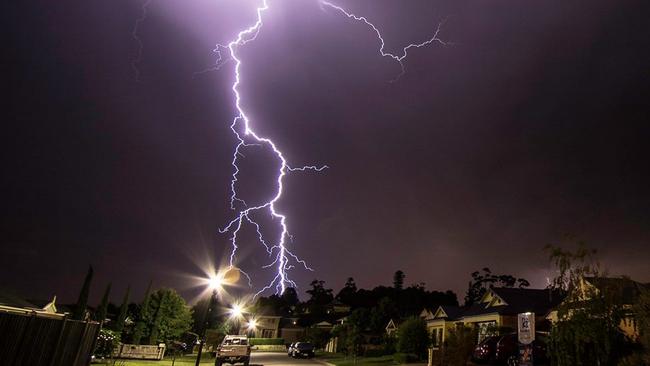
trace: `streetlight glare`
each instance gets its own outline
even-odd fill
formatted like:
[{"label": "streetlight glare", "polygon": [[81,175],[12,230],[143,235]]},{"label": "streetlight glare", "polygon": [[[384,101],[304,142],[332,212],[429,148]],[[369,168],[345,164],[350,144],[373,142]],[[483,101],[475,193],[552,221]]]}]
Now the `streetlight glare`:
[{"label": "streetlight glare", "polygon": [[244,310],[242,305],[240,304],[233,304],[233,305],[229,312],[231,318],[239,318],[243,316],[243,314]]},{"label": "streetlight glare", "polygon": [[248,324],[249,331],[250,330],[254,330],[256,329],[258,324],[256,319],[251,319]]},{"label": "streetlight glare", "polygon": [[222,287],[223,286],[223,282],[222,278],[219,277],[221,276],[211,276],[208,280],[208,285],[211,290],[220,290]]}]

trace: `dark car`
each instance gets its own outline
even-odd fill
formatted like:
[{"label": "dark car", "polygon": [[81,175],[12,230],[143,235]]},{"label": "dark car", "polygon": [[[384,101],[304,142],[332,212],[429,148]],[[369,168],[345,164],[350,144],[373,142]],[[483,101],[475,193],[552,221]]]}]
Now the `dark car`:
[{"label": "dark car", "polygon": [[[495,356],[494,360],[500,364],[506,364],[509,359],[517,359],[519,354],[519,346],[517,333],[513,333],[502,336],[496,344]],[[533,361],[535,365],[543,365],[548,363],[547,348],[546,335],[543,333],[536,332],[535,340],[532,344],[533,348]]]},{"label": "dark car", "polygon": [[501,339],[501,336],[493,336],[485,339],[476,346],[472,354],[472,361],[476,363],[492,363],[495,359],[495,354],[497,342]]},{"label": "dark car", "polygon": [[298,342],[292,347],[292,351],[291,356],[295,358],[302,357],[306,357],[311,358],[315,356],[315,353],[313,344],[306,342]]}]

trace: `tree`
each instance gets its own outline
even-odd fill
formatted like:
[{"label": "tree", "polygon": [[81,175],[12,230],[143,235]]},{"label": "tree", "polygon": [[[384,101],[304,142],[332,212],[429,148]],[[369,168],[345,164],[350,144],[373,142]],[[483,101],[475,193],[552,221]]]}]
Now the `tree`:
[{"label": "tree", "polygon": [[102,323],[106,320],[107,316],[107,310],[109,301],[109,297],[111,289],[111,284],[110,282],[107,286],[103,296],[100,304],[97,310],[96,315],[95,317],[98,322]]},{"label": "tree", "polygon": [[[650,365],[650,289],[646,288],[642,289],[637,303],[633,306],[632,310],[639,334],[639,342],[643,348],[643,353],[639,356],[646,365]],[[637,364],[641,364],[639,361]]]},{"label": "tree", "polygon": [[298,297],[298,295],[295,288],[293,287],[287,287],[280,297],[282,301],[284,306],[290,311],[288,312],[293,312],[294,308],[299,305],[300,301]]},{"label": "tree", "polygon": [[379,302],[377,306],[371,308],[370,313],[369,325],[372,332],[375,333],[382,333],[385,329],[386,326],[391,319],[399,317],[399,310],[396,304],[392,299],[388,297],[383,297]]},{"label": "tree", "polygon": [[[201,336],[208,329],[217,329],[220,325],[222,320],[217,310],[218,306],[215,297],[214,303],[211,304],[213,297],[211,296],[199,300],[192,308],[192,316],[193,322],[192,331]],[[209,314],[210,307],[212,309]]]},{"label": "tree", "polygon": [[174,341],[179,339],[186,332],[191,329],[192,323],[192,317],[190,308],[182,297],[173,289],[164,288],[156,291],[151,294],[147,310],[153,317],[149,333],[148,344],[155,344],[161,341],[169,344]]},{"label": "tree", "polygon": [[310,299],[307,301],[316,304],[325,305],[330,303],[333,299],[332,292],[334,291],[331,289],[327,289],[324,287],[325,281],[315,279],[310,283],[311,289],[305,292],[310,295]]},{"label": "tree", "polygon": [[325,282],[321,280],[316,280],[316,279],[311,282],[310,286],[313,287],[305,292],[310,295],[310,299],[308,300],[306,304],[309,311],[313,316],[317,317],[321,316],[325,314],[325,306],[333,301],[332,289],[326,289],[324,286]]},{"label": "tree", "polygon": [[344,323],[336,326],[332,331],[332,336],[339,339],[338,343],[342,351],[349,356],[356,356],[360,355],[362,350],[361,345],[363,344],[364,340],[363,334],[367,327],[370,315],[370,311],[365,308],[358,308],[349,315]]},{"label": "tree", "polygon": [[83,283],[82,288],[79,294],[78,300],[75,307],[73,315],[73,319],[78,320],[85,320],[87,304],[89,295],[90,288],[93,276],[93,269],[90,265],[88,269]]},{"label": "tree", "polygon": [[343,288],[339,292],[336,296],[336,299],[347,305],[354,305],[354,298],[357,292],[357,287],[355,282],[353,278],[349,277],[346,282]]},{"label": "tree", "polygon": [[114,330],[119,333],[123,333],[124,327],[128,312],[128,303],[130,292],[130,286],[128,286],[122,303],[119,310],[119,314],[114,326]]},{"label": "tree", "polygon": [[426,323],[420,318],[413,317],[408,319],[401,324],[400,325],[397,331],[397,352],[416,355],[420,359],[425,359],[427,355],[427,351],[429,344],[429,334],[426,327]]},{"label": "tree", "polygon": [[511,275],[499,275],[493,274],[489,268],[485,267],[482,272],[476,271],[471,274],[472,279],[469,283],[465,299],[465,305],[471,305],[480,300],[481,297],[486,293],[488,289],[496,287],[516,287],[521,288],[528,287],[530,284],[525,278],[517,278]]},{"label": "tree", "polygon": [[331,336],[331,332],[325,329],[313,327],[306,330],[306,336],[307,340],[313,344],[315,348],[320,349],[324,348],[328,342]]},{"label": "tree", "polygon": [[152,285],[152,281],[150,281],[144,295],[143,301],[140,305],[133,333],[132,342],[134,344],[139,345],[141,341],[147,334],[149,324],[152,320],[149,312],[149,308],[150,294]]},{"label": "tree", "polygon": [[404,272],[400,270],[399,270],[394,273],[393,280],[393,285],[394,289],[398,290],[402,290],[403,288],[405,276]]},{"label": "tree", "polygon": [[558,275],[552,281],[552,289],[566,293],[566,298],[557,308],[557,321],[551,329],[549,352],[553,364],[558,366],[615,365],[629,347],[626,343],[619,326],[626,313],[621,295],[623,291],[620,287],[621,281],[613,280],[604,277],[595,258],[596,251],[587,248],[582,242],[574,252],[550,245],[546,247],[551,261],[556,267]]},{"label": "tree", "polygon": [[461,326],[450,330],[444,345],[443,346],[443,354],[440,364],[452,366],[466,366],[469,360],[475,347],[478,334],[476,329],[464,326]]}]

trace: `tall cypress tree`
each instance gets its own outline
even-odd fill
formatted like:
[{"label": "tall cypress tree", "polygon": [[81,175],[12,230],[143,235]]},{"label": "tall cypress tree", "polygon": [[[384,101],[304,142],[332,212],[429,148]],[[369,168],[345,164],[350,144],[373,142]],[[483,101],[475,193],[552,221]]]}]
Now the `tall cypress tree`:
[{"label": "tall cypress tree", "polygon": [[90,287],[92,280],[93,274],[93,270],[92,266],[89,266],[82,288],[79,294],[78,300],[73,313],[73,319],[80,320],[84,320],[85,316]]},{"label": "tall cypress tree", "polygon": [[150,293],[152,285],[152,281],[150,281],[144,296],[144,298],[140,306],[138,317],[134,330],[133,337],[133,344],[140,344],[141,339],[145,336],[148,324],[151,320],[149,305],[150,303]]},{"label": "tall cypress tree", "polygon": [[111,284],[110,282],[107,286],[101,301],[99,308],[97,309],[96,316],[96,320],[102,323],[104,322],[107,316],[107,310],[111,288]]},{"label": "tall cypress tree", "polygon": [[130,286],[128,286],[121,306],[120,307],[120,312],[115,324],[115,329],[116,331],[121,333],[123,331],[125,322],[127,316],[129,296],[130,294]]},{"label": "tall cypress tree", "polygon": [[148,344],[154,344],[158,341],[159,331],[160,326],[163,314],[163,309],[166,299],[167,292],[163,291],[160,295],[158,305],[155,312],[152,326],[149,338]]}]

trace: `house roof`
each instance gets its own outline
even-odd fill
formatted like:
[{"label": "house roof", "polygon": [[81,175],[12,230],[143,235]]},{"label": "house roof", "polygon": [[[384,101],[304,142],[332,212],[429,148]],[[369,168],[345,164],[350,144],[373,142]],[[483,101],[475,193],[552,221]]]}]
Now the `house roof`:
[{"label": "house roof", "polygon": [[0,289],[0,305],[17,308],[28,309],[40,309],[40,307],[24,299],[12,292],[8,290],[4,289]]},{"label": "house roof", "polygon": [[533,312],[540,315],[545,314],[552,308],[561,302],[563,298],[556,292],[549,293],[549,290],[539,289],[509,288],[494,288],[489,290],[483,297],[480,302],[465,307],[449,306],[445,305],[439,307],[434,314],[433,320],[440,319],[451,321],[473,316],[490,314],[511,315],[526,312]]},{"label": "house roof", "polygon": [[515,314],[525,312],[533,312],[537,314],[546,314],[552,308],[560,303],[563,299],[559,292],[546,289],[505,288],[495,288],[491,290],[501,299],[506,303],[503,307],[495,306],[500,314]]},{"label": "house roof", "polygon": [[625,277],[585,277],[585,281],[591,284],[599,290],[607,289],[614,292],[619,297],[623,304],[632,304],[636,302],[642,291],[646,290],[650,290],[650,285],[641,283]]}]

